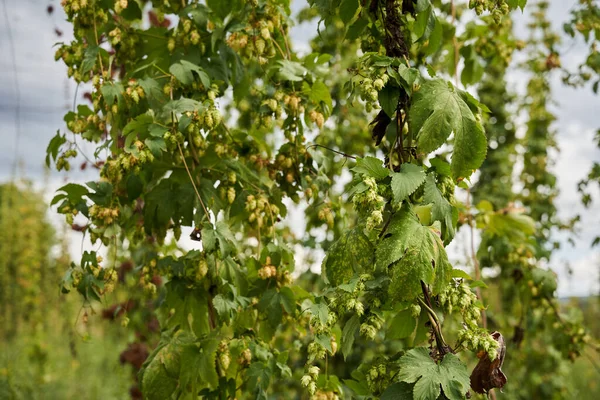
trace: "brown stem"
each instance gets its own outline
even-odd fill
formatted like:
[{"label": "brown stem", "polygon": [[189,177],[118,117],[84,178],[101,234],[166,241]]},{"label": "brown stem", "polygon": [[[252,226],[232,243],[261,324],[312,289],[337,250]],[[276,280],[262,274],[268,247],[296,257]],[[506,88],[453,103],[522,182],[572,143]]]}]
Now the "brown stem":
[{"label": "brown stem", "polygon": [[[475,279],[477,280],[481,280],[481,276],[480,265],[476,254],[474,242],[474,229],[473,218],[471,210],[472,207],[471,202],[471,194],[470,187],[467,191],[467,202],[466,206],[468,211],[468,221],[470,232],[470,243],[471,257],[474,265]],[[484,308],[481,313],[482,319],[482,325],[484,329],[487,329],[487,316]],[[476,288],[476,293],[478,300],[483,301],[481,291],[479,287]]]},{"label": "brown stem", "polygon": [[339,151],[336,150],[323,145],[317,144],[313,144],[306,147],[307,150],[313,147],[320,147],[335,153],[343,156],[347,158],[356,159],[358,158],[356,157],[343,152]]},{"label": "brown stem", "polygon": [[422,305],[425,306],[427,312],[431,323],[432,323],[432,330],[434,334],[437,348],[439,353],[442,357],[446,354],[452,352],[451,348],[448,346],[443,337],[443,334],[441,330],[441,325],[437,316],[433,310],[428,288],[426,284],[421,280],[421,286],[424,298],[424,301],[420,300]]}]

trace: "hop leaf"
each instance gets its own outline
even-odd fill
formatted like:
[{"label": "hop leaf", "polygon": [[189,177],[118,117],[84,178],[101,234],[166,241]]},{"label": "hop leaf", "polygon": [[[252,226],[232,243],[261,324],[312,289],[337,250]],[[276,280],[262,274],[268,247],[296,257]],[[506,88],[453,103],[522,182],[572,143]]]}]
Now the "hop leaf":
[{"label": "hop leaf", "polygon": [[436,79],[423,84],[420,90],[414,94],[410,115],[410,129],[417,134],[417,144],[420,152],[430,153],[445,144],[450,134],[454,132],[454,150],[451,163],[452,176],[456,179],[469,177],[473,171],[479,167],[485,158],[487,149],[487,142],[482,125],[477,120],[469,105],[473,103],[468,98],[466,93],[456,88],[452,84],[441,79]]},{"label": "hop leaf", "polygon": [[355,272],[360,272],[366,270],[371,270],[374,263],[374,250],[372,245],[368,238],[359,229],[355,229],[344,234],[329,250],[327,256],[323,264],[323,271],[328,280],[335,286],[346,282],[353,276]]},{"label": "hop leaf", "polygon": [[464,399],[470,385],[469,376],[465,365],[454,354],[446,354],[440,364],[438,364],[430,358],[428,349],[421,347],[408,351],[399,361],[400,370],[398,376],[401,381],[409,383],[416,383],[413,390],[413,398],[416,400],[435,400],[440,396],[441,390],[448,399],[453,400],[457,400]]}]

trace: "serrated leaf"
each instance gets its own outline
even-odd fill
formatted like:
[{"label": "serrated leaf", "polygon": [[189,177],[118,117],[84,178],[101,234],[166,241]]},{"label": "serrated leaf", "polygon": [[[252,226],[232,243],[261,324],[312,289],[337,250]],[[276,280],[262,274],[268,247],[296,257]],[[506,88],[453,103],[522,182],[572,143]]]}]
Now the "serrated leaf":
[{"label": "serrated leaf", "polygon": [[440,364],[436,364],[429,355],[429,349],[420,347],[408,351],[398,362],[400,369],[397,377],[402,381],[408,383],[416,383],[413,390],[413,395],[415,400],[434,400],[438,398],[442,389],[445,396],[451,400],[462,400],[469,389],[470,384],[469,375],[465,366],[453,353],[446,354]]},{"label": "serrated leaf", "polygon": [[312,86],[310,93],[310,99],[314,102],[318,104],[323,103],[328,107],[328,112],[331,112],[333,106],[331,97],[330,90],[322,81],[316,81]]},{"label": "serrated leaf", "polygon": [[414,331],[416,326],[416,318],[413,317],[410,310],[407,309],[399,312],[389,323],[388,328],[386,332],[386,339],[401,339],[409,337]]},{"label": "serrated leaf", "polygon": [[85,50],[83,59],[81,67],[81,72],[84,76],[90,72],[93,68],[96,62],[96,60],[100,50],[100,46],[92,45]]},{"label": "serrated leaf", "polygon": [[396,173],[392,173],[392,177],[391,186],[393,194],[394,203],[399,203],[404,200],[422,185],[426,178],[426,175],[423,168],[414,164],[405,163],[401,165],[400,172]]},{"label": "serrated leaf", "polygon": [[440,48],[443,40],[443,26],[439,21],[434,15],[435,21],[435,25],[429,36],[428,44],[424,49],[424,53],[428,56],[433,54],[437,52]]},{"label": "serrated leaf", "polygon": [[56,134],[50,141],[46,150],[46,159],[45,159],[47,167],[50,167],[51,160],[55,162],[60,148],[66,141],[65,135],[61,135],[59,130]]},{"label": "serrated leaf", "polygon": [[398,106],[398,101],[400,94],[399,88],[392,85],[388,84],[378,93],[378,99],[381,107],[385,112],[390,117],[394,115]]},{"label": "serrated leaf", "polygon": [[[189,332],[197,337],[201,337],[210,331],[208,319],[208,296],[204,289],[198,288],[187,289],[185,281],[173,280],[167,284],[167,294],[161,309],[161,314],[164,318],[160,325],[169,329],[178,327],[183,330]],[[174,310],[173,314],[170,310]]]},{"label": "serrated leaf", "polygon": [[327,323],[329,313],[329,309],[326,304],[322,303],[315,303],[311,305],[310,310],[312,315],[316,316],[320,323],[325,326]]},{"label": "serrated leaf", "polygon": [[471,276],[466,272],[462,270],[458,269],[453,269],[452,272],[452,277],[455,278],[459,278],[468,280],[472,280]]},{"label": "serrated leaf", "polygon": [[142,392],[145,399],[156,400],[160,400],[170,398],[177,388],[181,369],[182,353],[186,345],[190,343],[194,339],[182,331],[176,332],[171,331],[163,334],[161,340],[156,348],[148,357],[144,363],[139,374]]},{"label": "serrated leaf", "polygon": [[104,98],[104,100],[108,106],[112,106],[115,102],[115,98],[118,105],[123,101],[122,94],[124,89],[121,83],[117,82],[107,82],[102,85],[101,90],[102,95]]},{"label": "serrated leaf", "polygon": [[343,0],[340,5],[339,10],[339,14],[340,18],[344,24],[350,23],[357,15],[360,10],[359,1],[357,0]]},{"label": "serrated leaf", "polygon": [[413,386],[405,382],[400,382],[390,385],[382,394],[379,400],[413,400]]},{"label": "serrated leaf", "polygon": [[[72,183],[70,183],[63,186],[57,190],[57,193],[64,192],[69,201],[73,204],[79,202],[82,198],[84,196],[89,194],[88,189],[81,185]],[[55,201],[53,199],[52,204],[55,204]],[[55,198],[62,195],[58,194]]]},{"label": "serrated leaf", "polygon": [[437,149],[445,143],[451,133],[454,133],[454,149],[451,164],[452,175],[456,179],[468,177],[480,166],[485,158],[487,147],[487,142],[482,125],[476,120],[475,116],[461,94],[463,92],[441,78],[425,82],[418,92],[414,94],[409,116],[410,129],[417,135],[417,145],[420,152],[429,153]]},{"label": "serrated leaf", "polygon": [[194,81],[194,73],[198,75],[200,81],[205,88],[210,88],[210,78],[203,69],[199,66],[186,60],[182,60],[177,63],[172,64],[169,69],[169,72],[175,76],[175,78],[185,85],[191,85]]},{"label": "serrated leaf", "polygon": [[211,388],[216,389],[219,383],[219,377],[216,368],[216,358],[220,340],[216,338],[209,338],[201,341],[201,351],[199,367],[197,370],[202,381],[207,383]]},{"label": "serrated leaf", "polygon": [[278,78],[282,80],[294,81],[298,82],[303,80],[308,71],[303,65],[298,62],[285,60],[278,60],[279,67],[277,71]]},{"label": "serrated leaf", "polygon": [[422,226],[413,211],[408,207],[403,207],[394,217],[389,225],[387,234],[377,248],[377,269],[384,269],[391,265],[391,282],[388,290],[391,297],[397,301],[412,300],[421,292],[421,281],[431,285],[433,293],[439,293],[451,278],[452,267],[448,260],[447,255],[437,231],[431,226]]},{"label": "serrated leaf", "polygon": [[431,216],[433,221],[440,221],[442,228],[442,238],[445,244],[447,244],[455,237],[455,228],[453,222],[453,207],[441,193],[436,184],[435,177],[430,173],[425,181],[423,201],[424,204],[432,204],[432,212]]},{"label": "serrated leaf", "polygon": [[357,165],[351,170],[364,175],[368,177],[372,177],[378,180],[383,179],[390,175],[391,171],[383,166],[383,161],[374,157],[369,156],[357,159]]},{"label": "serrated leaf", "polygon": [[204,107],[201,103],[195,100],[187,98],[181,98],[181,99],[169,101],[168,103],[163,106],[162,113],[164,117],[168,117],[170,113],[180,114],[184,112],[191,111],[201,111]]},{"label": "serrated leaf", "polygon": [[258,306],[259,311],[265,315],[270,325],[275,328],[281,323],[283,315],[283,310],[282,308],[280,294],[276,289],[273,288],[266,291],[262,296],[259,301]]},{"label": "serrated leaf", "polygon": [[374,262],[374,249],[372,244],[363,232],[359,229],[355,229],[345,233],[338,241],[337,240],[327,252],[327,257],[324,261],[323,270],[327,278],[332,285],[336,286],[348,281],[355,273],[361,272],[367,270],[372,270]]},{"label": "serrated leaf", "polygon": [[416,217],[412,215],[412,211],[407,207],[403,207],[400,211],[393,216],[385,235],[377,246],[376,251],[376,269],[381,270],[386,268],[393,263],[401,259],[405,253],[409,242],[410,236],[415,231],[421,227],[421,225]]},{"label": "serrated leaf", "polygon": [[345,324],[342,333],[342,353],[345,361],[350,354],[351,354],[355,338],[355,335],[359,332],[360,324],[360,318],[355,313]]}]

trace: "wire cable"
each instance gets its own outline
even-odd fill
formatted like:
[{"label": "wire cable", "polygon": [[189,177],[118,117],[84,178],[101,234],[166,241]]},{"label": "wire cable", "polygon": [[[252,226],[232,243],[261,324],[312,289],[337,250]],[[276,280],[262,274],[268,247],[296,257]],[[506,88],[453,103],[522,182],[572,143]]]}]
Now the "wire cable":
[{"label": "wire cable", "polygon": [[7,30],[6,36],[9,43],[10,55],[12,62],[12,66],[14,77],[14,82],[16,102],[15,107],[15,119],[14,123],[15,127],[15,133],[14,160],[11,175],[11,181],[15,181],[19,156],[19,151],[21,127],[20,90],[15,48],[10,22],[6,0],[2,0],[4,17]]}]

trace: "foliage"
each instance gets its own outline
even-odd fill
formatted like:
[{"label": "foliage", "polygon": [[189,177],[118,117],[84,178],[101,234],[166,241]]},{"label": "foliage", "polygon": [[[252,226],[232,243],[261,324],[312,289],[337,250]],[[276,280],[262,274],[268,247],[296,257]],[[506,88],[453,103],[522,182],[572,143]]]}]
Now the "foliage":
[{"label": "foliage", "polygon": [[[531,28],[541,30],[542,39],[532,39],[527,130],[521,196],[510,192],[513,170],[507,165],[516,148],[513,130],[504,134],[490,125],[512,119],[499,99],[511,98],[499,80],[509,66],[513,51],[525,47],[511,33],[510,11],[525,7],[526,1],[473,0],[467,5],[478,15],[459,36],[454,27],[468,15],[466,6],[427,0],[395,1],[315,0],[297,16],[300,21],[319,18],[319,33],[304,56],[291,47],[290,30],[294,22],[288,1],[208,2],[154,2],[147,8],[139,1],[67,0],[62,4],[74,29],[75,41],[60,45],[55,56],[67,65],[70,78],[91,85],[91,106],[81,105],[64,117],[72,136],[58,132],[48,147],[47,163],[68,171],[80,138],[96,145],[93,164],[100,170],[97,181],[63,186],[51,202],[71,225],[81,215],[88,221],[77,228],[110,249],[106,261],[93,251],[84,253],[80,262],[71,264],[62,282],[62,292],[78,291],[88,306],[118,290],[136,302],[115,304],[108,316],[137,332],[140,347],[144,342],[154,349],[139,370],[137,382],[145,398],[257,398],[310,396],[315,399],[356,398],[461,399],[471,395],[467,364],[493,365],[497,374],[507,353],[500,332],[515,329],[517,349],[524,338],[537,341],[536,330],[553,337],[551,366],[578,355],[591,340],[576,315],[563,316],[555,303],[556,277],[537,263],[552,256],[551,229],[571,227],[556,220],[555,177],[548,170],[548,149],[553,147],[552,116],[547,109],[548,73],[557,66],[556,41],[545,18],[546,2],[538,4]],[[473,258],[475,278],[451,265],[445,249],[461,226],[481,232],[482,244]],[[296,263],[305,268],[293,248],[327,251],[320,277],[295,274]],[[499,311],[485,308],[480,269],[500,267],[493,287],[503,296]],[[283,221],[289,214],[305,221],[307,234],[298,238]],[[458,86],[459,66],[462,86],[479,84],[480,98],[490,100],[489,107]],[[475,186],[476,206],[471,203],[470,180],[481,166],[484,178]],[[159,317],[161,336],[148,326],[153,314]],[[456,185],[468,192],[466,204],[455,197]],[[185,251],[181,228],[193,229]],[[505,185],[493,185],[487,177],[506,179]]]}]

